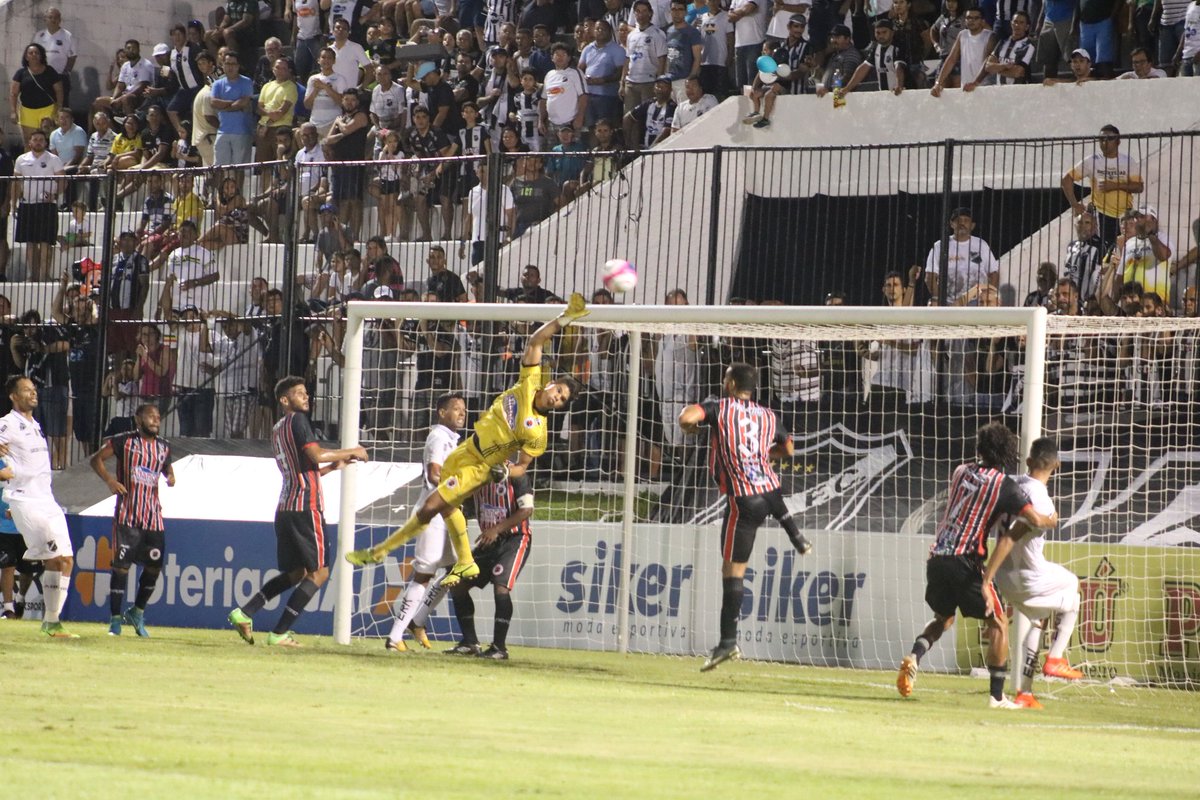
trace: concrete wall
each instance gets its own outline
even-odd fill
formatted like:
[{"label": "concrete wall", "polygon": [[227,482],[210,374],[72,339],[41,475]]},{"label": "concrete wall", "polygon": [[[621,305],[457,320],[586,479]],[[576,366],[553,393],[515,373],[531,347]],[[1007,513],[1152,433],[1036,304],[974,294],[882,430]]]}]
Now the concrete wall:
[{"label": "concrete wall", "polygon": [[[5,53],[4,66],[6,83],[20,66],[21,54],[35,32],[45,27],[43,16],[47,8],[58,7],[63,15],[63,26],[75,36],[78,55],[75,72],[71,75],[72,89],[71,106],[78,112],[86,111],[93,97],[107,92],[106,84],[109,65],[116,51],[128,38],[138,39],[147,58],[154,44],[168,41],[167,32],[172,24],[198,18],[207,22],[210,12],[219,4],[178,0],[148,2],[144,0],[0,0],[0,52]],[[8,91],[0,94],[0,105],[6,142],[14,145],[19,138],[8,118]]]}]

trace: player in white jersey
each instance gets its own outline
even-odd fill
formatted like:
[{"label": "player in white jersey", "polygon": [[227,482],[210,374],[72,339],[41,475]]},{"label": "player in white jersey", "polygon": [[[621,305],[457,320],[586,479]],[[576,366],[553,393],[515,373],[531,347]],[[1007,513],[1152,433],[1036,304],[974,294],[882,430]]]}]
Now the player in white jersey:
[{"label": "player in white jersey", "polygon": [[[402,639],[405,630],[411,628],[415,639],[423,648],[430,646],[423,627],[425,613],[416,624],[414,619],[423,607],[434,608],[447,590],[439,582],[431,588],[429,583],[439,569],[452,566],[457,558],[450,544],[442,517],[437,515],[417,538],[412,566],[412,576],[396,604],[396,616],[385,647],[390,651],[404,652],[407,648]],[[446,459],[458,445],[460,433],[466,423],[466,404],[462,394],[448,393],[439,397],[436,403],[437,424],[433,425],[426,439],[423,458],[423,475],[425,487],[417,502],[418,507],[436,490],[441,478],[441,468]]]},{"label": "player in white jersey", "polygon": [[54,499],[51,486],[51,466],[49,446],[32,412],[38,405],[37,389],[31,380],[22,376],[11,376],[5,385],[14,409],[0,420],[0,450],[14,473],[5,491],[13,521],[26,542],[25,560],[44,562],[45,572],[42,579],[45,610],[41,631],[52,638],[79,638],[65,630],[59,617],[65,604],[73,565],[73,550],[64,513]]},{"label": "player in white jersey", "polygon": [[[1078,578],[1066,568],[1045,560],[1043,531],[1031,528],[1019,519],[1008,529],[1001,532],[985,571],[984,585],[994,578],[1001,595],[1013,605],[1016,630],[1012,639],[1015,648],[1020,648],[1014,660],[1024,666],[1016,677],[1017,689],[1015,701],[1017,705],[1035,709],[1043,708],[1031,692],[1043,627],[1051,614],[1058,614],[1057,628],[1043,671],[1047,677],[1078,680],[1083,674],[1069,665],[1064,655],[1074,629],[1080,604]],[[1016,479],[1029,498],[1036,511],[1048,517],[1056,512],[1046,484],[1060,464],[1055,444],[1050,438],[1041,437],[1032,444],[1027,463],[1029,474]]]}]

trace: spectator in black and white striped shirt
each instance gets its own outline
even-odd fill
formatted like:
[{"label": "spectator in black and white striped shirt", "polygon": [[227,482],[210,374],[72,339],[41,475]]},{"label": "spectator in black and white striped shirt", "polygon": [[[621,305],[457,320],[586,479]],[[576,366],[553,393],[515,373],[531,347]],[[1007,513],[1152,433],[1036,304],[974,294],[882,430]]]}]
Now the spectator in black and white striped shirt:
[{"label": "spectator in black and white striped shirt", "polygon": [[891,19],[881,18],[876,21],[874,27],[874,41],[865,50],[863,54],[864,60],[855,70],[845,88],[845,93],[850,93],[863,81],[874,82],[878,90],[889,90],[899,96],[905,87],[908,57],[894,42],[894,24]]},{"label": "spectator in black and white striped shirt", "polygon": [[1028,80],[1035,51],[1035,43],[1029,35],[1031,24],[1029,15],[1023,11],[1016,11],[1010,20],[1011,36],[998,44],[985,60],[981,76],[976,82],[981,82],[984,76],[995,76],[999,85],[1026,84]]}]

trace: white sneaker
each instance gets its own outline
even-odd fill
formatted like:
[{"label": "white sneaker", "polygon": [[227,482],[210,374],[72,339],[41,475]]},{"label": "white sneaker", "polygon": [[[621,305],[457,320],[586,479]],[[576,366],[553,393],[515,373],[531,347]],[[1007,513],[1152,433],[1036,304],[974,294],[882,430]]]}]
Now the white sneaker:
[{"label": "white sneaker", "polygon": [[761,118],[762,116],[761,112],[754,111],[750,113],[742,119],[742,123],[748,125],[752,124]]},{"label": "white sneaker", "polygon": [[1022,706],[1018,705],[1006,696],[1004,696],[999,700],[989,696],[989,707],[992,709],[999,709],[1018,710],[1022,708]]}]

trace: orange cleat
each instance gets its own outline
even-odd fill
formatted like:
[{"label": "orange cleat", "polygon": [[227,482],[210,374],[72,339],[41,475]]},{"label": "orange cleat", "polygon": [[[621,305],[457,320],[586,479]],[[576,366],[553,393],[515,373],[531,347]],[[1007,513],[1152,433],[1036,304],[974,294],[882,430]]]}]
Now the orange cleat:
[{"label": "orange cleat", "polygon": [[912,693],[918,667],[916,658],[911,654],[904,657],[899,668],[897,678],[897,689],[901,697],[909,697]]},{"label": "orange cleat", "polygon": [[1065,658],[1050,658],[1048,657],[1043,667],[1043,676],[1051,678],[1056,678],[1073,681],[1081,679],[1084,675],[1081,671],[1071,667]]},{"label": "orange cleat", "polygon": [[1015,704],[1024,708],[1035,710],[1043,709],[1043,705],[1036,699],[1032,693],[1026,692],[1019,692],[1014,699]]}]

